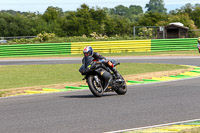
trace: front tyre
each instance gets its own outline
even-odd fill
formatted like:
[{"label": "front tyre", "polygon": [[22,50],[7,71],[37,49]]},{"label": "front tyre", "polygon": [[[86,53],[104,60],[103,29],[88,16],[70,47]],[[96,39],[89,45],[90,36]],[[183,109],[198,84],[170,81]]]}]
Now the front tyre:
[{"label": "front tyre", "polygon": [[94,75],[90,75],[90,77],[89,75],[87,79],[89,88],[93,95],[97,97],[101,97],[102,96],[104,91],[103,92],[103,88],[101,83],[97,83],[96,79],[95,81]]}]

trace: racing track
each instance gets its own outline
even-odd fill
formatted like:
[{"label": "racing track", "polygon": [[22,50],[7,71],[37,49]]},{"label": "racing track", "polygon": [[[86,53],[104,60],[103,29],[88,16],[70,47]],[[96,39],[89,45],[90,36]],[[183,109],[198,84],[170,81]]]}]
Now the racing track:
[{"label": "racing track", "polygon": [[[38,95],[14,97],[0,98],[0,132],[13,133],[60,133],[75,133],[79,132],[84,133],[96,133],[125,129],[149,126],[188,120],[200,118],[200,78],[194,78],[192,79],[158,83],[129,86],[127,94],[123,96],[119,96],[114,93],[108,93],[101,98],[93,97],[89,90],[80,91]],[[198,57],[176,57],[126,57],[116,58],[121,62],[154,63],[181,64],[192,65],[199,66],[200,58]],[[76,63],[80,63],[80,58],[69,59],[65,58],[61,59],[50,59],[42,60],[44,59],[26,60],[20,60],[0,61],[0,65],[41,64],[53,64]]]}]

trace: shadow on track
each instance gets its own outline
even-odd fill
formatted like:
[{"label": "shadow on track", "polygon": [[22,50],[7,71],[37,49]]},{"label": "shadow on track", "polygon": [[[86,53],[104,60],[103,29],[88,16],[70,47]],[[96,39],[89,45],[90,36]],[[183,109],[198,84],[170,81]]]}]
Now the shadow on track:
[{"label": "shadow on track", "polygon": [[[102,98],[100,97],[95,97],[95,96],[91,94],[92,95],[76,95],[66,96],[62,96],[60,97],[67,98]],[[101,97],[114,96],[118,96],[115,94],[105,94]]]}]

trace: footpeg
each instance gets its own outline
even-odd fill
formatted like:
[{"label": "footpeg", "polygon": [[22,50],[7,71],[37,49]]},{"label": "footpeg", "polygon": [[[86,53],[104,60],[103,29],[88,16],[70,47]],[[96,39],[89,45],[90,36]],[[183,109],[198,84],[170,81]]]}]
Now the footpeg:
[{"label": "footpeg", "polygon": [[124,82],[124,80],[122,79],[117,79],[116,82]]}]

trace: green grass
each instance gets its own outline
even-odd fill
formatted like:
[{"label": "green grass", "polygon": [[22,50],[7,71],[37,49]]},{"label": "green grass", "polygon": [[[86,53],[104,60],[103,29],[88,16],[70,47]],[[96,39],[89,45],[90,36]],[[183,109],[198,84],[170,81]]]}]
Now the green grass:
[{"label": "green grass", "polygon": [[177,133],[200,133],[200,128],[194,128],[192,129],[183,130],[179,132]]},{"label": "green grass", "polygon": [[[79,68],[80,68],[81,64],[58,64],[56,65],[24,65],[4,66],[0,66],[0,74],[1,72],[0,79],[1,83],[0,85],[0,89],[6,89],[13,88],[26,87],[44,85],[57,84],[69,82],[69,83],[82,81],[83,76],[78,72]],[[136,74],[143,73],[160,71],[164,71],[178,69],[183,69],[187,67],[177,65],[169,64],[151,64],[143,63],[139,64],[135,63],[121,63],[121,65],[117,67],[119,71],[122,75]]]},{"label": "green grass", "polygon": [[170,64],[159,64],[143,63],[122,63],[118,68],[119,72],[123,75],[138,74],[151,72],[166,71],[174,70],[179,69],[184,69],[188,67],[178,65]]},{"label": "green grass", "polygon": [[4,91],[0,91],[0,96],[1,98],[4,93],[5,95],[5,92]]}]

